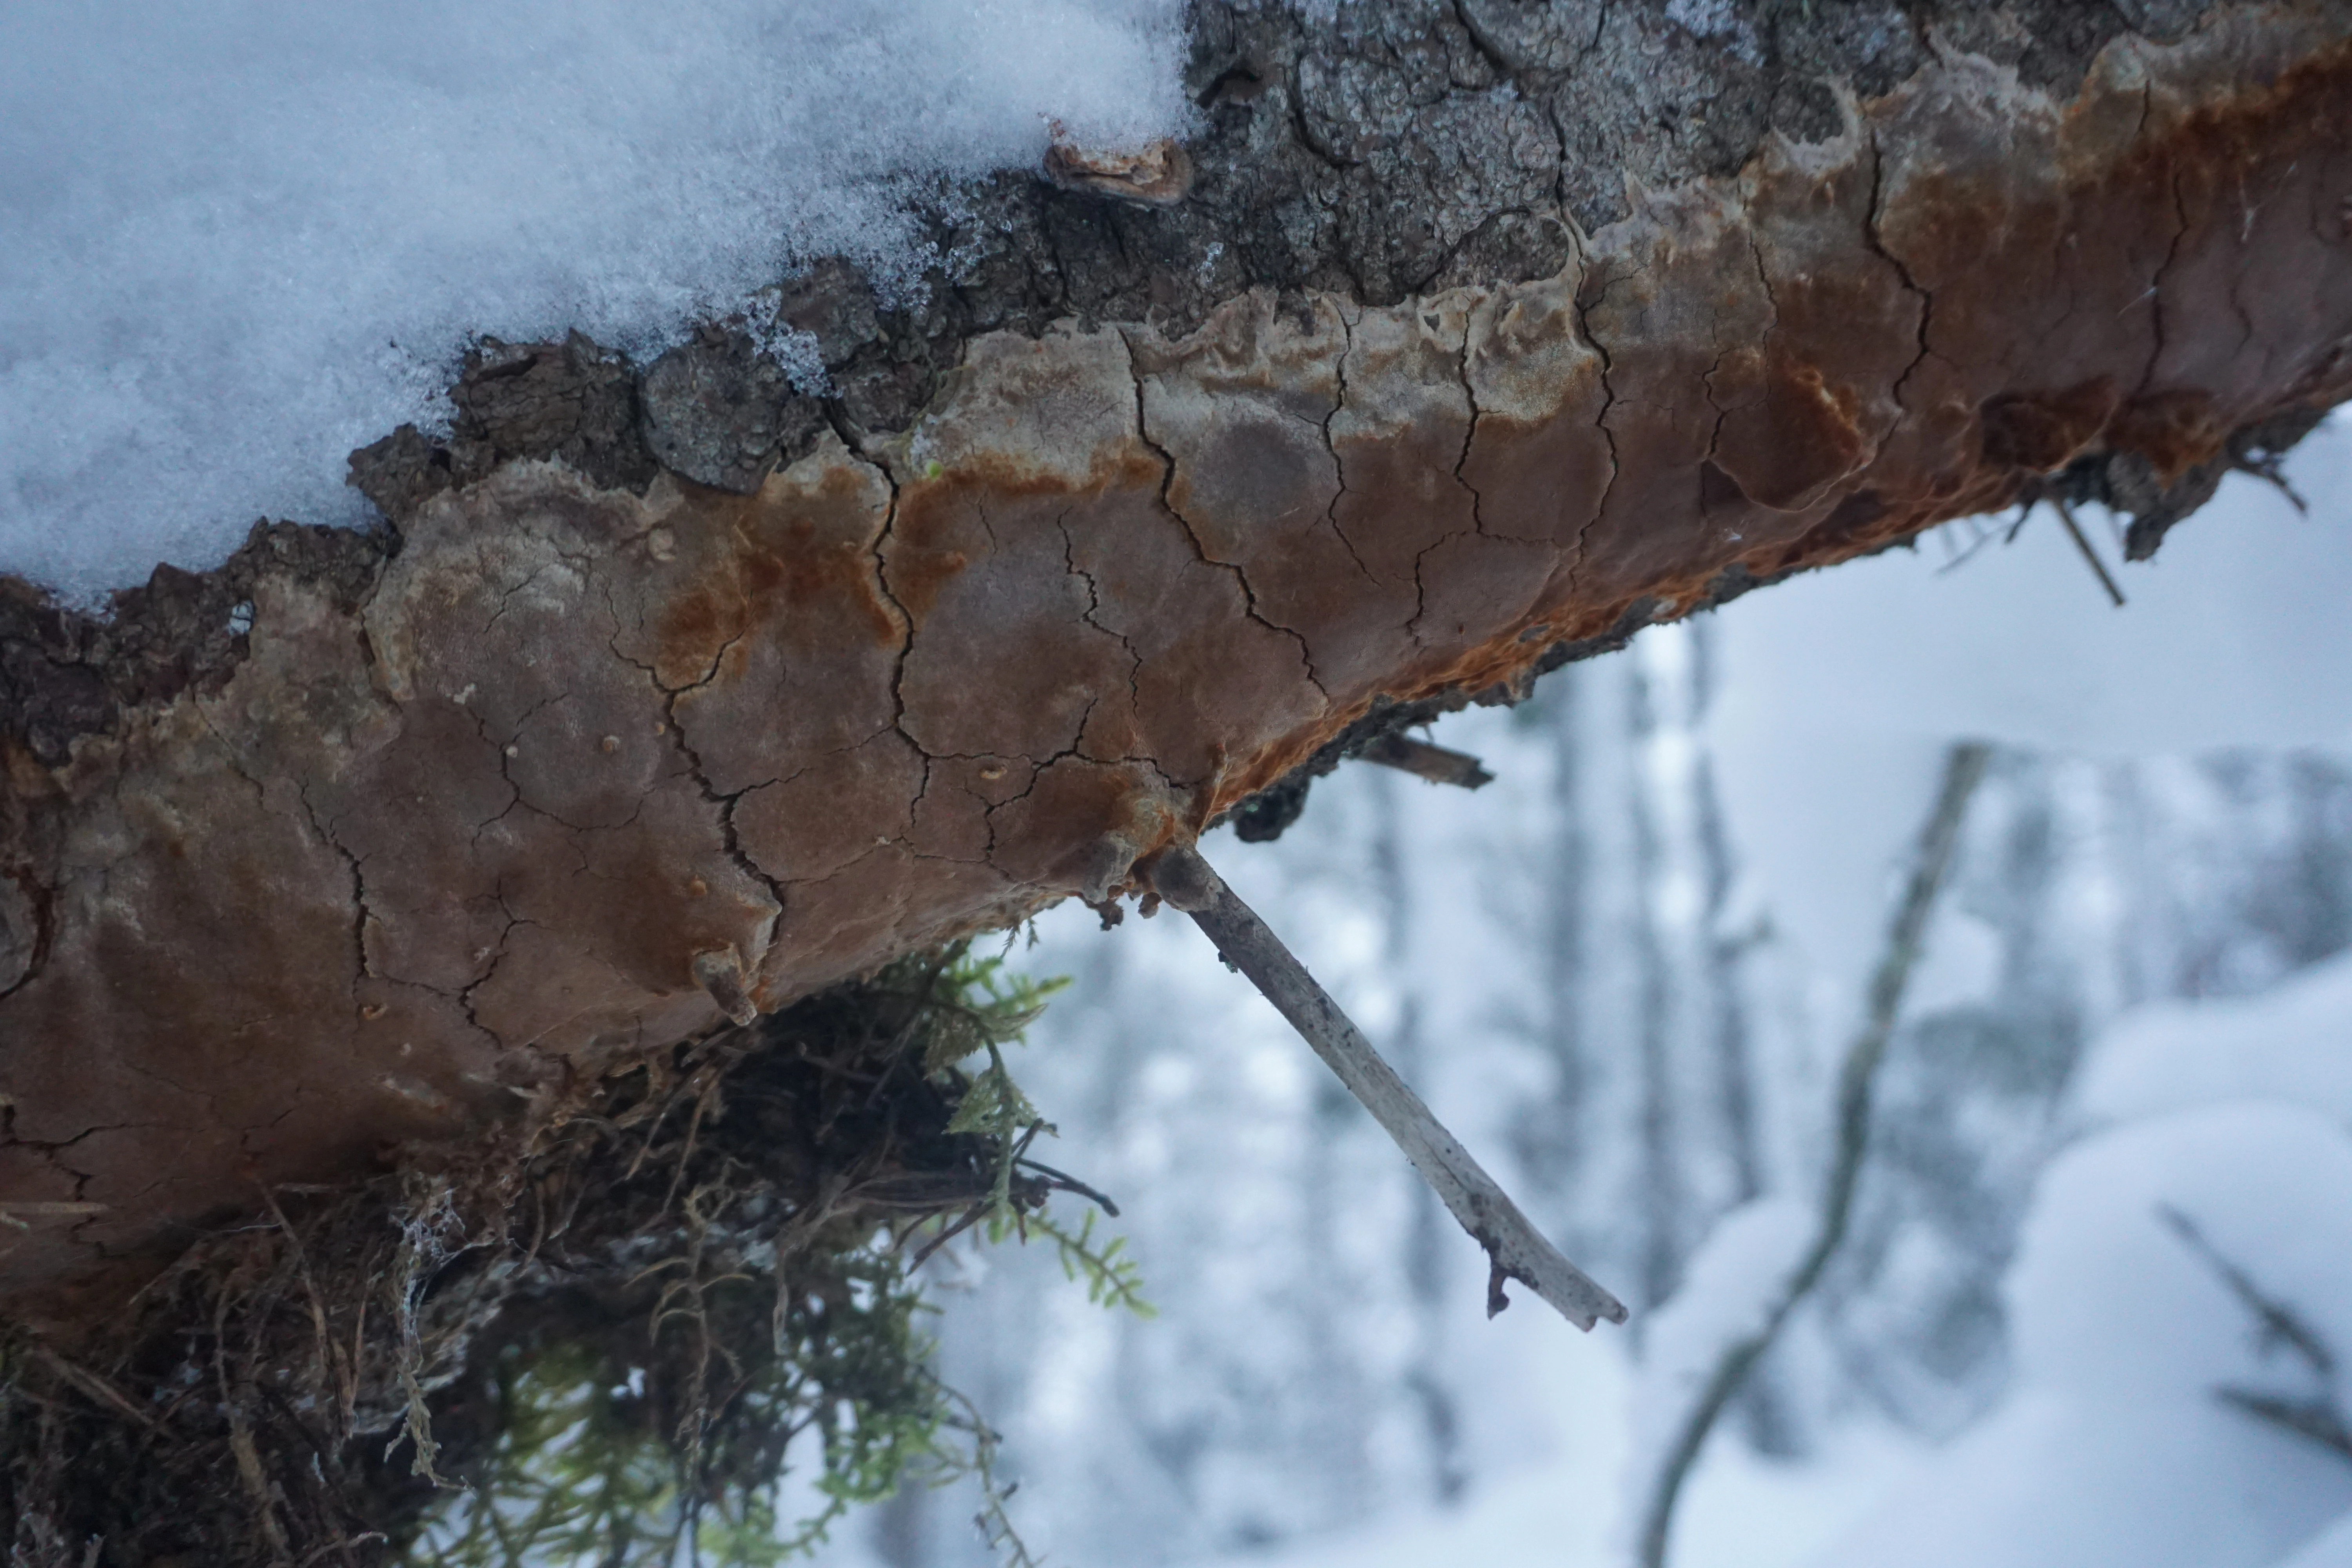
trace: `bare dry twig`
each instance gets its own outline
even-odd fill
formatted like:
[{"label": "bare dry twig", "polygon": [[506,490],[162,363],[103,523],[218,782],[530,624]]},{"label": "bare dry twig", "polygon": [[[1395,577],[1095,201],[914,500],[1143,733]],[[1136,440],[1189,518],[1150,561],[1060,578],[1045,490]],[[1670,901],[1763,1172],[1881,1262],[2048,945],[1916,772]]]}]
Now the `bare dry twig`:
[{"label": "bare dry twig", "polygon": [[1475,756],[1398,734],[1388,734],[1370,742],[1358,754],[1360,759],[1414,774],[1429,782],[1475,790],[1493,782],[1494,776]]},{"label": "bare dry twig", "polygon": [[1162,852],[1149,873],[1162,900],[1192,916],[1229,963],[1246,976],[1292,1025],[1378,1121],[1489,1258],[1488,1315],[1508,1306],[1504,1282],[1517,1278],[1580,1328],[1590,1331],[1600,1319],[1622,1323],[1628,1309],[1559,1252],[1376,1051],[1325,990],[1256,914],[1229,889],[1194,849],[1181,845]]},{"label": "bare dry twig", "polygon": [[2053,497],[2052,502],[2065,531],[2095,574],[2116,607],[2124,607],[2126,602],[2124,595],[2085,536],[2066,503]]}]

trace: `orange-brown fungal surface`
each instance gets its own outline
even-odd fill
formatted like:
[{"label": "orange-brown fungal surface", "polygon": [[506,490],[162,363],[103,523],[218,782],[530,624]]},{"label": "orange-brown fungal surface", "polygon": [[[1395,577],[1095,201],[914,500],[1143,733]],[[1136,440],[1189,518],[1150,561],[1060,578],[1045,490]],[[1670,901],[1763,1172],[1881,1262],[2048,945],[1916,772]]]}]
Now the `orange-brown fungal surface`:
[{"label": "orange-brown fungal surface", "polygon": [[10,752],[0,885],[0,1086],[8,1111],[0,1203],[104,1205],[0,1238],[0,1287],[27,1310],[63,1311],[71,1283],[136,1267],[255,1199],[257,1182],[333,1180],[395,1143],[484,1127],[551,1082],[713,1026],[744,1001],[770,1009],[921,945],[1129,887],[1136,861],[1279,778],[1375,706],[1517,680],[1555,647],[1703,605],[1725,586],[1831,563],[1998,506],[2082,454],[2134,452],[2168,478],[2215,456],[2234,430],[2352,393],[2352,56],[2340,7],[2231,12],[2172,47],[2117,38],[2063,103],[1981,58],[1949,51],[1811,144],[1774,138],[1735,176],[1629,194],[1630,216],[1580,239],[1558,275],[1369,305],[1334,293],[1239,294],[1187,332],[1111,320],[977,336],[911,425],[854,447],[834,432],[742,495],[663,472],[641,496],[557,462],[516,460],[424,500],[355,614],[299,574],[266,574],[254,590],[249,654],[223,686],[150,704],[55,761]]}]

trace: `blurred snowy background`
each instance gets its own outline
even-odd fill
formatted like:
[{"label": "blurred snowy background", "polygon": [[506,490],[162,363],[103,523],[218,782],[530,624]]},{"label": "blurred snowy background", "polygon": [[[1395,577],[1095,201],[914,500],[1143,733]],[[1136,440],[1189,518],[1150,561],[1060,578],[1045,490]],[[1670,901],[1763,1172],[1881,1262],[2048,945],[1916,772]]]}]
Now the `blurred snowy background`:
[{"label": "blurred snowy background", "polygon": [[[2108,604],[2049,514],[1948,571],[1943,540],[1776,587],[1547,679],[1528,706],[1448,717],[1433,738],[1483,756],[1499,781],[1473,795],[1359,763],[1317,784],[1305,817],[1275,845],[1211,838],[1211,855],[1538,1221],[1635,1309],[1632,1328],[1580,1336],[1534,1301],[1485,1321],[1484,1261],[1311,1054],[1180,917],[1100,930],[1083,909],[1056,911],[1020,964],[1071,978],[1016,1067],[1061,1137],[1044,1155],[1111,1192],[1160,1315],[1148,1322],[1088,1306],[1049,1256],[1002,1247],[942,1268],[941,1369],[1005,1430],[1025,1538],[1071,1568],[1402,1568],[1449,1563],[1612,1567],[1627,1562],[1658,1426],[1687,1404],[1712,1331],[1786,1268],[1785,1220],[1815,1211],[1832,1139],[1834,1079],[1951,740],[1995,742],[1884,1068],[1853,1230],[1701,1455],[1675,1520],[1676,1568],[2344,1568],[2352,1559],[2352,424],[2338,416],[2289,461],[2309,516],[2259,482],[2235,479]],[[834,1568],[961,1568],[983,1563],[964,1492],[908,1493],[838,1532]]]}]

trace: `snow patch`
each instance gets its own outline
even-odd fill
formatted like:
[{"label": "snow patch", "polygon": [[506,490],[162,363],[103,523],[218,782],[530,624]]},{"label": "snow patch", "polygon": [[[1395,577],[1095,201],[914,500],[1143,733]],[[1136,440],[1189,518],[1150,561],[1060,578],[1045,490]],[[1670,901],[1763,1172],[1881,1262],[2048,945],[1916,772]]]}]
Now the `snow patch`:
[{"label": "snow patch", "polygon": [[[89,0],[13,0],[0,11],[0,565],[87,597],[144,578],[158,559],[201,569],[226,555],[258,512],[349,523],[364,510],[342,484],[344,454],[406,420],[429,425],[469,333],[530,341],[576,328],[643,353],[674,339],[696,316],[735,310],[798,259],[845,253],[903,288],[927,259],[906,204],[926,181],[1040,164],[1053,118],[1089,145],[1129,145],[1182,129],[1181,8],[1171,0],[695,0],[651,9],[626,0],[397,0],[343,6],[291,0],[152,0],[130,11]],[[797,383],[823,375],[801,356],[784,360]]]},{"label": "snow patch", "polygon": [[2076,1096],[2076,1114],[2090,1125],[2120,1122],[2197,1105],[2242,1099],[2267,1099],[2305,1106],[2352,1128],[2352,952],[2311,967],[2263,995],[2244,1000],[2155,1003],[2136,1010],[2110,1030],[2087,1065]]}]

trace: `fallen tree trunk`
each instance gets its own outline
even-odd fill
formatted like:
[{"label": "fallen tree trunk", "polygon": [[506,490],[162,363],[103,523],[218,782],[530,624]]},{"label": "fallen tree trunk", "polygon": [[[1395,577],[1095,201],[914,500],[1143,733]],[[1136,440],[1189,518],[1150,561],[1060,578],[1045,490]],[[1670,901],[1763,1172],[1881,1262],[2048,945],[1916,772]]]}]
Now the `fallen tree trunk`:
[{"label": "fallen tree trunk", "polygon": [[1068,189],[1015,176],[940,205],[941,265],[922,299],[891,304],[839,265],[782,286],[777,321],[815,340],[828,384],[797,390],[741,323],[723,323],[641,371],[589,343],[483,346],[469,361],[446,441],[404,430],[354,456],[354,476],[397,528],[378,539],[273,524],[217,574],[163,574],[100,623],[14,585],[0,605],[6,785],[0,796],[0,1205],[18,1225],[0,1268],[7,1310],[63,1333],[136,1287],[200,1229],[257,1210],[266,1185],[346,1181],[416,1143],[478,1135],[535,1100],[960,933],[1007,925],[1073,894],[1100,904],[1136,889],[1134,866],[1403,715],[1517,694],[1538,672],[1757,585],[2042,493],[2113,501],[2161,526],[2352,391],[2352,6],[2134,7],[2158,42],[2062,5],[1905,15],[1830,4],[1723,14],[1712,35],[1649,6],[1398,4],[1348,6],[1332,24],[1199,6],[1189,191],[1163,158],[1133,202],[1078,149],[1055,163]]}]

